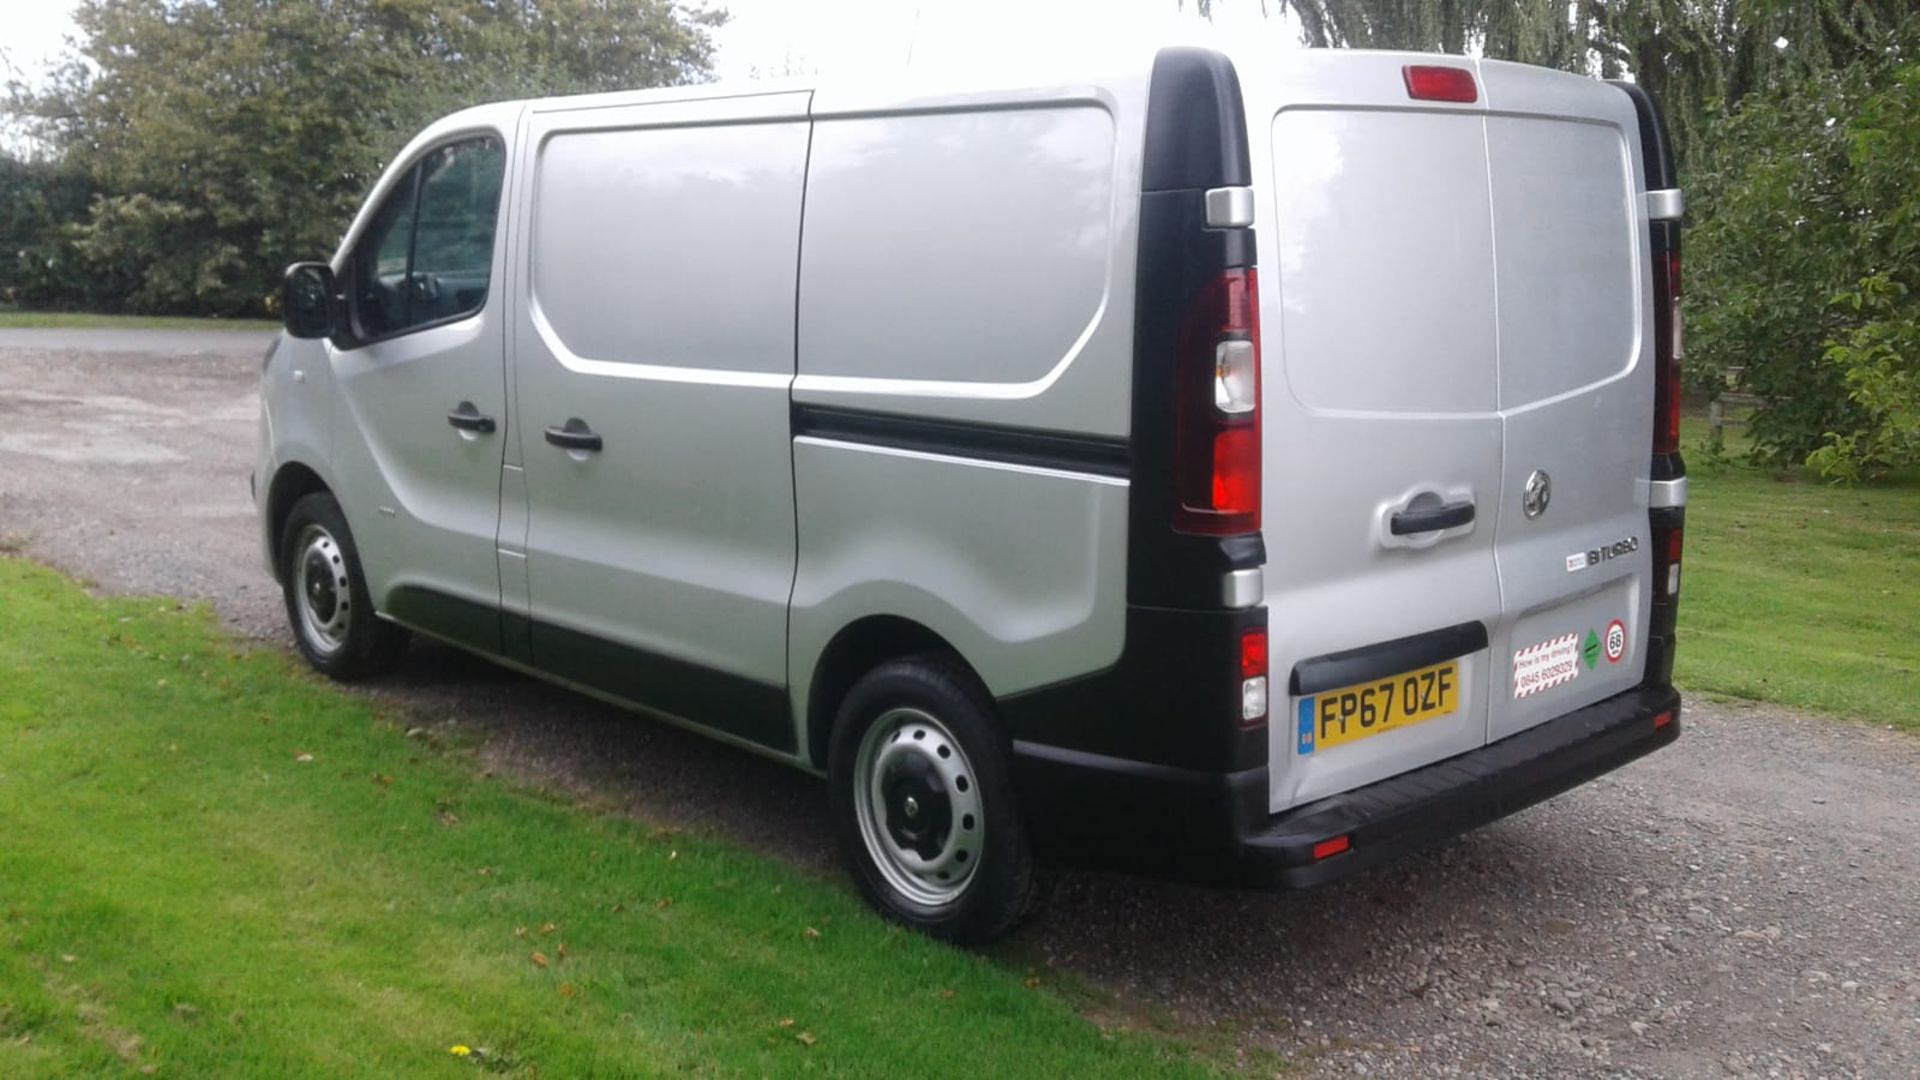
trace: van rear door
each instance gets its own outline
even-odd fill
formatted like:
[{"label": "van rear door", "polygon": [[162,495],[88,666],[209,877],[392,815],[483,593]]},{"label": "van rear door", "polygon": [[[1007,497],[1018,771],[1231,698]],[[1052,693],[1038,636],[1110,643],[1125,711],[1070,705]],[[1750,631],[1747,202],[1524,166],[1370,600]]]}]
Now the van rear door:
[{"label": "van rear door", "polygon": [[1511,668],[1490,707],[1488,738],[1496,740],[1627,689],[1641,681],[1651,604],[1648,481],[1654,411],[1651,268],[1638,121],[1628,95],[1605,83],[1519,64],[1480,63],[1497,269],[1499,364],[1498,397],[1506,447],[1494,539],[1506,614],[1492,633],[1495,664]]},{"label": "van rear door", "polygon": [[1261,64],[1239,62],[1256,183],[1256,218],[1262,310],[1266,596],[1275,696],[1270,737],[1271,807],[1276,811],[1477,748],[1486,742],[1489,697],[1507,695],[1504,656],[1487,650],[1487,633],[1502,624],[1502,593],[1494,545],[1503,483],[1495,245],[1483,101],[1452,103],[1411,100],[1401,67],[1438,58],[1309,51]]},{"label": "van rear door", "polygon": [[[1412,54],[1306,52],[1261,66],[1240,63],[1256,174],[1272,178],[1258,198],[1266,462],[1264,486],[1271,671],[1291,692],[1273,711],[1270,804],[1276,810],[1372,782],[1485,744],[1627,689],[1641,680],[1651,601],[1647,502],[1653,404],[1650,268],[1637,121],[1628,95],[1599,81],[1518,65]],[[1404,671],[1428,670],[1451,656],[1458,700],[1410,696]],[[1470,73],[1425,82],[1415,68]]]}]

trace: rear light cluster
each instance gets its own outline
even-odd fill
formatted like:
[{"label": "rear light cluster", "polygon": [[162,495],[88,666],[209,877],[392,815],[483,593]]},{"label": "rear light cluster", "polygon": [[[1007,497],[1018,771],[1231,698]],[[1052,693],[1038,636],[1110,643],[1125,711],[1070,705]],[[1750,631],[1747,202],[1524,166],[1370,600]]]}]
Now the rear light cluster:
[{"label": "rear light cluster", "polygon": [[1241,725],[1245,728],[1253,728],[1266,724],[1269,707],[1268,696],[1268,638],[1265,628],[1250,628],[1242,632],[1240,660],[1241,688]]},{"label": "rear light cluster", "polygon": [[1226,270],[1199,293],[1180,330],[1174,368],[1174,529],[1187,534],[1232,537],[1260,530],[1261,476],[1260,358],[1257,281],[1253,268]]},{"label": "rear light cluster", "polygon": [[1684,528],[1678,525],[1664,526],[1656,524],[1653,529],[1654,598],[1656,602],[1671,601],[1677,598],[1680,588],[1681,562]]},{"label": "rear light cluster", "polygon": [[1659,454],[1677,453],[1679,449],[1680,390],[1680,362],[1682,358],[1682,318],[1680,310],[1680,256],[1677,250],[1670,250],[1656,257],[1654,269],[1655,373],[1655,412],[1654,453]]}]

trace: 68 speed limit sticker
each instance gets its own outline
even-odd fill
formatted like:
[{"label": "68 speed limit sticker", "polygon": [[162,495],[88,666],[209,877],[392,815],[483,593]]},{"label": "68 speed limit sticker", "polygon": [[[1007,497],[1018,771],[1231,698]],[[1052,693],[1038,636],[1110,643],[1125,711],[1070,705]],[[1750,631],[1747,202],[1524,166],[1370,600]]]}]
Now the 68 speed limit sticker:
[{"label": "68 speed limit sticker", "polygon": [[1623,622],[1616,618],[1607,625],[1603,641],[1604,651],[1607,661],[1611,664],[1618,664],[1623,657],[1626,649],[1626,630]]}]

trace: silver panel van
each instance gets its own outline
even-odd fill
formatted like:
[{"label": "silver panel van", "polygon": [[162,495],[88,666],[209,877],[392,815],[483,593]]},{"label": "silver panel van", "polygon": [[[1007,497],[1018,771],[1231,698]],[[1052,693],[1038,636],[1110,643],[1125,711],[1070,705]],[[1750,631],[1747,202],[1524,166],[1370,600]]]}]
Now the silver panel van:
[{"label": "silver panel van", "polygon": [[950,941],[984,942],[1007,930],[1027,904],[1037,855],[1260,887],[1308,887],[1525,807],[1675,740],[1681,703],[1670,682],[1686,488],[1676,433],[1680,194],[1656,109],[1640,89],[1494,61],[1394,53],[1304,52],[1270,60],[1170,47],[1113,70],[1068,72],[1052,83],[931,89],[699,87],[485,105],[435,122],[382,175],[332,261],[290,267],[283,290],[287,330],[267,359],[256,486],[265,552],[305,658],[339,679],[382,671],[416,631],[825,776],[837,835],[862,893],[885,915]]}]

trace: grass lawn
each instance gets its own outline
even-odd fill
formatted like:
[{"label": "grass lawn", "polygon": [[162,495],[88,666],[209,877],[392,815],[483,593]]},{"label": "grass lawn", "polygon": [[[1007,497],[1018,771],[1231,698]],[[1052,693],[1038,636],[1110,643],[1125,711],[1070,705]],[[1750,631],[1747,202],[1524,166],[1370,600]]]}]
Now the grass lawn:
[{"label": "grass lawn", "polygon": [[[1705,453],[1706,423],[1692,418],[1682,427],[1690,487],[1675,681],[1685,690],[1776,702],[1812,711],[1868,719],[1920,731],[1920,476],[1853,490],[1830,486],[1801,472],[1779,473],[1736,463],[1712,463]],[[1731,435],[1729,451],[1743,450]]]},{"label": "grass lawn", "polygon": [[256,332],[276,331],[282,326],[279,321],[256,319],[235,319],[171,316],[115,315],[68,312],[37,312],[0,309],[0,329],[35,328],[230,330]]},{"label": "grass lawn", "polygon": [[664,1073],[918,1075],[1200,1075],[1232,1064],[1219,1048],[1085,1021],[1053,984],[882,925],[846,890],[715,841],[658,833],[637,822],[566,806],[477,773],[467,752],[407,737],[365,703],[307,676],[275,651],[237,649],[202,616],[167,601],[95,599],[60,576],[15,559],[0,559],[0,1005],[0,1076],[632,1076]]}]

